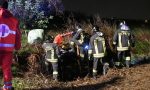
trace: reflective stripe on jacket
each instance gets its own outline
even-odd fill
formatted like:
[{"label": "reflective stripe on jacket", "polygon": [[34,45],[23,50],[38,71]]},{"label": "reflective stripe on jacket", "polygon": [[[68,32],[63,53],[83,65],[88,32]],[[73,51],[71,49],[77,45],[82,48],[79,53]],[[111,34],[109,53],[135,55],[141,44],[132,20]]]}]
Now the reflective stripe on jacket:
[{"label": "reflective stripe on jacket", "polygon": [[119,30],[121,31],[117,31],[114,36],[113,40],[113,44],[117,45],[117,50],[120,51],[124,51],[129,50],[130,46],[130,42],[131,38],[129,37],[131,37],[131,33],[128,31],[123,31]]},{"label": "reflective stripe on jacket", "polygon": [[20,49],[21,45],[21,34],[19,30],[19,23],[17,19],[13,17],[13,16],[8,10],[1,8],[0,9],[0,51],[11,52],[15,49],[17,50]]},{"label": "reflective stripe on jacket", "polygon": [[42,46],[44,49],[46,53],[45,59],[50,62],[55,63],[53,62],[58,62],[57,55],[56,51],[57,51],[58,48],[56,44],[54,43],[44,43]]},{"label": "reflective stripe on jacket", "polygon": [[105,42],[105,40],[103,36],[101,38],[97,33],[93,35],[90,40],[90,42],[89,46],[90,44],[89,51],[88,50],[89,54],[93,54],[93,57],[98,58],[104,57],[106,49]]}]

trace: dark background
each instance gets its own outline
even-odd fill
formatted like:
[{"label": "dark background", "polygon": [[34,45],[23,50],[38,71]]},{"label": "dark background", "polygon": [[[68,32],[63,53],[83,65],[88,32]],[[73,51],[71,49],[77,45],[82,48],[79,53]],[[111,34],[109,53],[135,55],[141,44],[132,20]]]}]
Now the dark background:
[{"label": "dark background", "polygon": [[126,19],[143,20],[148,19],[149,21],[150,17],[150,1],[148,0],[62,0],[63,4],[64,4],[65,10],[74,12],[79,13],[85,14],[86,15],[90,15],[90,16],[95,14],[99,14],[101,16],[99,17],[106,18],[111,18],[122,19]]}]

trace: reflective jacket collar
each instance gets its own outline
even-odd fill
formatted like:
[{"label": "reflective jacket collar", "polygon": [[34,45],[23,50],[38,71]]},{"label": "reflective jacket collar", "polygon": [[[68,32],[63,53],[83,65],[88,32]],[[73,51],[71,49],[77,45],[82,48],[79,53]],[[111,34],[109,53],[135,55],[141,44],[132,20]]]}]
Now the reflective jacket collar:
[{"label": "reflective jacket collar", "polygon": [[12,17],[13,16],[7,9],[1,8],[0,9],[0,18],[3,17]]}]

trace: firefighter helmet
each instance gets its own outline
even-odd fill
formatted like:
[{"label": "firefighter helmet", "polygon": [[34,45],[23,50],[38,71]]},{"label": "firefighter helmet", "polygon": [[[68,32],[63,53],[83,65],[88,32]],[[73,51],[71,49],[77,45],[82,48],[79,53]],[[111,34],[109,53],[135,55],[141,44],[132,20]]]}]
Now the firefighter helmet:
[{"label": "firefighter helmet", "polygon": [[94,26],[93,28],[93,32],[98,32],[99,31],[99,27],[98,26]]},{"label": "firefighter helmet", "polygon": [[123,25],[119,28],[122,30],[129,30],[129,27],[127,25]]},{"label": "firefighter helmet", "polygon": [[120,21],[119,28],[122,30],[129,30],[129,27],[127,26],[125,21],[121,22]]}]

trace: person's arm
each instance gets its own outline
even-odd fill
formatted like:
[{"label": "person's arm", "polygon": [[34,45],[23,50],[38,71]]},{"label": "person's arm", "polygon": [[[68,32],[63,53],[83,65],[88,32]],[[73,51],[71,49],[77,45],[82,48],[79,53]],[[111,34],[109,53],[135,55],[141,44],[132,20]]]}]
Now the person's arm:
[{"label": "person's arm", "polygon": [[80,32],[78,32],[73,36],[72,41],[77,45],[81,45],[78,40],[77,40],[80,34]]},{"label": "person's arm", "polygon": [[118,32],[116,31],[113,37],[113,45],[117,46],[115,45],[117,45],[118,37]]},{"label": "person's arm", "polygon": [[60,58],[61,57],[61,53],[58,45],[54,43],[55,48],[57,57]]},{"label": "person's arm", "polygon": [[19,50],[21,47],[21,32],[19,26],[19,22],[17,22],[17,27],[15,40],[15,50]]}]

